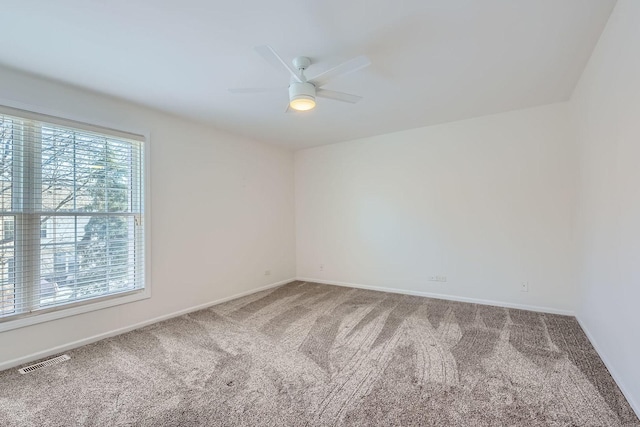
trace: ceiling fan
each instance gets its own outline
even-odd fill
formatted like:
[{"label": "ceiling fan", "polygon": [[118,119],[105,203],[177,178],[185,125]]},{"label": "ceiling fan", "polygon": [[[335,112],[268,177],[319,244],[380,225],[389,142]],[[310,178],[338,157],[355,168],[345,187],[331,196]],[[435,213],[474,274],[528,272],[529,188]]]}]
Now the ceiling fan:
[{"label": "ceiling fan", "polygon": [[[311,60],[307,57],[300,56],[293,59],[292,63],[293,67],[286,63],[276,52],[273,48],[267,45],[255,47],[256,52],[275,68],[286,71],[291,77],[289,87],[289,104],[286,110],[305,111],[313,109],[316,105],[316,97],[326,98],[349,103],[357,103],[362,97],[346,93],[321,88],[334,78],[359,70],[368,66],[372,63],[366,56],[362,55],[354,58],[324,72],[308,80],[303,72],[311,65]],[[285,88],[239,88],[228,90],[232,93],[237,93],[241,94],[277,91],[283,91]]]}]

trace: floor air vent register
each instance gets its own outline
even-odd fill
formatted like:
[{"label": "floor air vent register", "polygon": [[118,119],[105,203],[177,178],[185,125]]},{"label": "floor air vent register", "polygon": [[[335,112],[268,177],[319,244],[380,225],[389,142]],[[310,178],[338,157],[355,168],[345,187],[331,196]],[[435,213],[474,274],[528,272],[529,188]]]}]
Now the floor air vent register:
[{"label": "floor air vent register", "polygon": [[38,363],[24,367],[19,369],[19,373],[24,374],[30,373],[56,364],[69,360],[71,357],[65,354],[64,355],[58,356]]}]

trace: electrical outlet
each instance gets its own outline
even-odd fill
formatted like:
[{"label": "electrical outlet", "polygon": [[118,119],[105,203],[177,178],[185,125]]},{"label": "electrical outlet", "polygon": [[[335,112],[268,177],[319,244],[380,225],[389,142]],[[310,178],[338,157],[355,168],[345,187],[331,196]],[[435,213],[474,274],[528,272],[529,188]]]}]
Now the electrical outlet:
[{"label": "electrical outlet", "polygon": [[271,275],[271,271],[269,270],[265,270],[264,274],[265,276],[269,276]]},{"label": "electrical outlet", "polygon": [[436,280],[440,282],[447,282],[447,276],[442,275],[438,275],[437,277],[436,275]]},{"label": "electrical outlet", "polygon": [[525,282],[521,282],[520,288],[521,292],[528,292],[529,290],[529,286],[528,282],[524,281]]}]

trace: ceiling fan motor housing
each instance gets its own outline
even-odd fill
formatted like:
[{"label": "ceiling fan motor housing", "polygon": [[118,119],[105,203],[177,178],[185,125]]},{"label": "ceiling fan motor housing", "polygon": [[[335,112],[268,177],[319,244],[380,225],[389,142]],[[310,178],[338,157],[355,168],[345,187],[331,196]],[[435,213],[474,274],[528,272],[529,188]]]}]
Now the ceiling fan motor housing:
[{"label": "ceiling fan motor housing", "polygon": [[316,92],[316,88],[312,83],[306,82],[292,82],[289,87],[290,100],[303,98],[315,100]]}]

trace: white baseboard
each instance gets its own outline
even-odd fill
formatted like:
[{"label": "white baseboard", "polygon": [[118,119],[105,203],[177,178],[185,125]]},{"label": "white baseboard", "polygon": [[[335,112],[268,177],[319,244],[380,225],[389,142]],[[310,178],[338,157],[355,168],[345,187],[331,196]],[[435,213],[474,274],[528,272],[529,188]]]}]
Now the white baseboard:
[{"label": "white baseboard", "polygon": [[598,343],[594,338],[590,331],[586,328],[585,324],[581,321],[580,317],[576,315],[576,318],[579,324],[606,367],[628,402],[631,407],[640,419],[640,402],[636,401],[626,387],[624,377],[620,375],[610,362],[606,355],[602,350]]},{"label": "white baseboard", "polygon": [[545,313],[573,316],[576,314],[572,311],[551,308],[497,301],[463,297],[444,294],[440,294],[428,292],[404,290],[404,289],[374,286],[357,284],[335,281],[320,279],[298,277],[297,280],[302,281],[333,285],[354,288],[394,293],[417,296],[446,300],[463,302],[486,305],[526,310]]},{"label": "white baseboard", "polygon": [[70,350],[108,338],[150,325],[159,322],[213,306],[235,299],[249,295],[288,283],[297,279],[291,278],[230,296],[206,303],[191,307],[127,326],[68,343],[21,357],[0,363],[0,371],[8,369],[56,354]]}]

